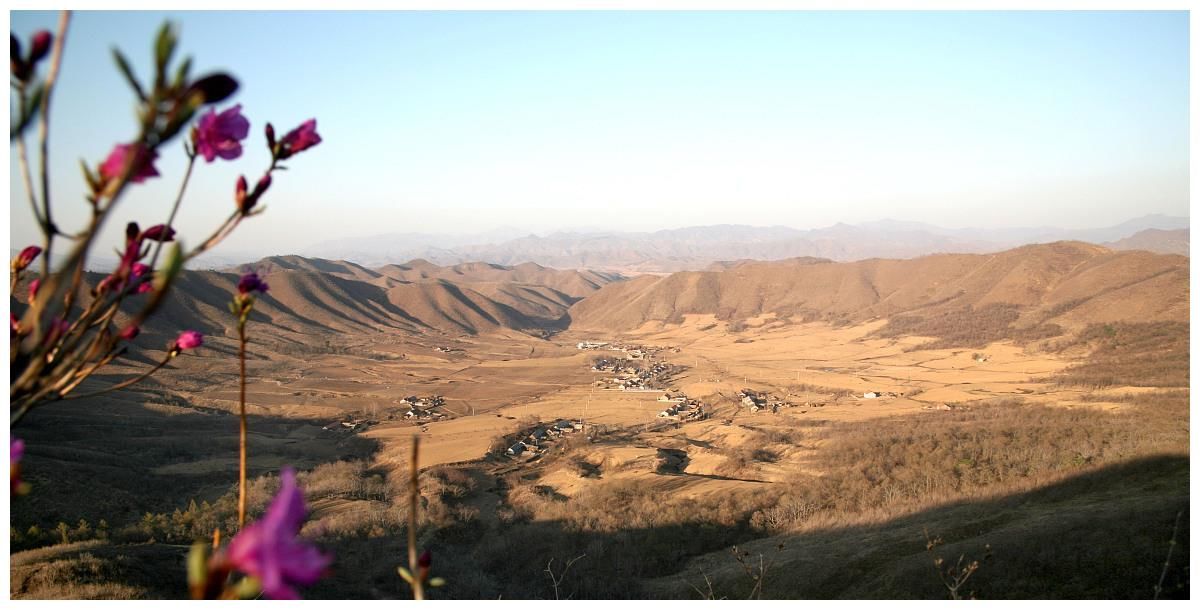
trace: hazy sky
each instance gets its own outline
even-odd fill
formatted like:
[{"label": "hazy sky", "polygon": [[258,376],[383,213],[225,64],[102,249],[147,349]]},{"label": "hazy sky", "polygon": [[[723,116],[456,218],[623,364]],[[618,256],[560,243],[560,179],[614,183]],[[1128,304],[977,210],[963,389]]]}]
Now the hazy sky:
[{"label": "hazy sky", "polygon": [[[287,253],[324,239],[394,232],[473,232],[508,226],[536,232],[575,227],[642,230],[722,223],[815,227],[888,218],[929,222],[949,227],[1053,225],[1074,228],[1105,226],[1147,213],[1188,215],[1188,18],[1185,12],[757,13],[583,12],[543,13],[423,13],[83,12],[74,15],[52,113],[52,156],[55,211],[64,226],[78,226],[85,211],[78,159],[99,163],[113,146],[134,136],[133,98],[111,63],[110,46],[122,47],[143,77],[149,73],[151,39],[165,17],[181,25],[182,50],[195,56],[196,70],[229,69],[243,84],[236,101],[253,124],[245,156],[199,167],[179,218],[186,241],[196,241],[230,211],[237,174],[257,175],[268,162],[261,130],[268,119],[281,132],[313,116],[324,141],[275,177],[264,216],[251,220],[222,249]],[[162,176],[135,188],[113,217],[106,242],[114,245],[125,222],[162,223],[183,173],[183,153],[175,142],[157,163]],[[18,248],[36,235],[14,160],[10,164],[10,238]],[[55,14],[13,12],[11,29],[24,39],[36,28],[53,27]]]}]

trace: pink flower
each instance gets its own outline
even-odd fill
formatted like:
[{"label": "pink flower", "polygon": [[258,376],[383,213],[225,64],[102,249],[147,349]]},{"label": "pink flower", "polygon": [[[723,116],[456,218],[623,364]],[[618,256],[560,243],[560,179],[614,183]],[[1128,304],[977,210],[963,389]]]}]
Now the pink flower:
[{"label": "pink flower", "polygon": [[193,133],[193,142],[198,153],[210,164],[218,157],[227,160],[237,159],[242,153],[241,140],[247,137],[249,129],[249,121],[240,114],[241,104],[232,107],[218,114],[214,108],[202,117]]},{"label": "pink flower", "polygon": [[279,142],[278,159],[286,159],[297,153],[301,152],[318,144],[322,141],[316,130],[316,119],[310,119],[286,134]]},{"label": "pink flower", "polygon": [[15,496],[21,494],[26,490],[27,486],[20,478],[20,462],[23,457],[24,449],[24,441],[13,437],[10,441],[10,494]]},{"label": "pink flower", "polygon": [[33,302],[35,299],[42,280],[38,278],[33,280],[29,283],[28,290],[29,302]]},{"label": "pink flower", "polygon": [[256,291],[262,293],[266,293],[269,288],[268,284],[260,278],[256,272],[250,272],[243,275],[239,280],[237,288],[242,295],[248,294]]},{"label": "pink flower", "polygon": [[139,144],[117,144],[100,167],[101,177],[107,181],[115,180],[121,176],[130,155],[135,155],[134,166],[129,180],[134,183],[140,183],[150,177],[156,177],[160,175],[152,164],[158,158],[157,152],[150,151],[148,155],[144,147]]},{"label": "pink flower", "polygon": [[131,341],[140,334],[140,328],[135,325],[129,325],[122,330],[119,334],[120,338],[127,341]]},{"label": "pink flower", "polygon": [[202,345],[203,341],[202,334],[197,331],[192,330],[188,330],[181,333],[173,345],[174,349],[183,350],[193,349]]},{"label": "pink flower", "polygon": [[37,257],[43,251],[40,247],[32,245],[24,248],[11,262],[11,267],[14,272],[20,272],[29,266]]},{"label": "pink flower", "polygon": [[296,485],[294,469],[287,467],[281,473],[281,487],[262,519],[248,526],[234,537],[228,548],[228,561],[234,568],[259,580],[265,595],[273,599],[300,599],[294,585],[310,585],[316,582],[325,571],[332,559],[314,546],[299,539],[298,535],[306,515],[303,492]]},{"label": "pink flower", "polygon": [[20,323],[18,319],[14,313],[10,312],[10,338],[18,336],[20,333]]},{"label": "pink flower", "polygon": [[153,286],[151,282],[152,277],[149,266],[143,263],[138,262],[133,264],[131,268],[131,279],[137,286],[136,293],[141,294],[153,290]]}]

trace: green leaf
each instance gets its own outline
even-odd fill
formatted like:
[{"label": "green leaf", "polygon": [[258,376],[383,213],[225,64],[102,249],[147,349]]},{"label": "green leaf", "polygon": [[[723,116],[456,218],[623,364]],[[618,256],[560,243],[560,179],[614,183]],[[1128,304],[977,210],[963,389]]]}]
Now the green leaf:
[{"label": "green leaf", "polygon": [[208,573],[207,568],[208,556],[208,552],[206,544],[202,542],[197,542],[192,545],[187,558],[187,569],[189,589],[191,590],[195,599],[198,591],[202,597],[207,581]]},{"label": "green leaf", "polygon": [[85,160],[81,158],[80,161],[80,166],[83,174],[91,192],[94,193],[99,189],[100,181],[99,176],[92,172],[92,171]]},{"label": "green leaf", "polygon": [[248,599],[256,597],[261,591],[261,585],[258,579],[251,577],[245,577],[234,586],[234,592],[239,599]]},{"label": "green leaf", "polygon": [[446,580],[441,577],[434,577],[429,580],[429,586],[434,587],[440,587],[446,585]]},{"label": "green leaf", "polygon": [[407,583],[412,584],[413,580],[411,573],[406,568],[401,566],[402,567],[398,567],[398,573]]},{"label": "green leaf", "polygon": [[192,61],[192,57],[186,57],[177,70],[172,84],[172,88],[177,89],[182,89],[186,86],[190,72]]},{"label": "green leaf", "polygon": [[158,274],[155,279],[155,289],[160,292],[166,289],[178,274],[183,266],[184,258],[180,241],[174,241],[168,251],[161,274]]},{"label": "green leaf", "polygon": [[140,101],[145,102],[147,98],[132,69],[128,61],[122,53],[115,46],[112,50],[115,62],[118,68],[124,76],[131,87],[134,90]]},{"label": "green leaf", "polygon": [[175,49],[177,44],[177,37],[170,22],[164,22],[159,31],[155,45],[156,71],[156,83],[160,86],[165,83],[165,78],[166,68]]},{"label": "green leaf", "polygon": [[39,84],[34,89],[24,109],[25,114],[18,119],[17,123],[10,131],[10,142],[19,136],[31,125],[38,114],[45,91],[45,84]]}]

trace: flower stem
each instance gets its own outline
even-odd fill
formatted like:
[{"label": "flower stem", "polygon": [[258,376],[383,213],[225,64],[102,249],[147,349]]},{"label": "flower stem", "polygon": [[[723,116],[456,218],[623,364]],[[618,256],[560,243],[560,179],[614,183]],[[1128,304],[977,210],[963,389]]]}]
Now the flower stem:
[{"label": "flower stem", "polygon": [[424,600],[423,585],[419,568],[416,544],[417,518],[419,503],[418,475],[419,435],[413,435],[410,469],[410,502],[408,520],[408,549],[409,569],[412,579],[413,596],[415,600]]},{"label": "flower stem", "polygon": [[246,375],[245,352],[246,346],[245,321],[239,321],[239,338],[240,384],[240,418],[239,441],[239,485],[238,518],[239,531],[245,526],[246,499],[247,433],[246,404]]},{"label": "flower stem", "polygon": [[[180,207],[185,192],[189,183],[192,172],[195,164],[196,154],[194,151],[188,150],[188,164],[176,198],[166,223],[166,233],[169,234],[174,220]],[[153,270],[158,259],[165,242],[159,241],[155,248],[148,267]]]},{"label": "flower stem", "polygon": [[54,38],[49,70],[44,81],[44,94],[41,101],[41,111],[39,119],[40,178],[42,193],[42,219],[45,223],[46,239],[44,251],[45,257],[42,262],[43,278],[50,273],[51,255],[54,237],[57,231],[52,219],[49,185],[48,159],[50,102],[62,61],[63,49],[70,19],[70,11],[63,10],[59,16],[57,36]]}]

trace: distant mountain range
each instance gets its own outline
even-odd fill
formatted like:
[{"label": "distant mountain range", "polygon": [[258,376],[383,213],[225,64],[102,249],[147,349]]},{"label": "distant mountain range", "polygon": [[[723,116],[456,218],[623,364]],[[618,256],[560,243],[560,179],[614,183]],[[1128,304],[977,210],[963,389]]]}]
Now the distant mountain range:
[{"label": "distant mountain range", "polygon": [[467,236],[444,236],[409,233],[324,242],[303,250],[302,255],[353,261],[370,267],[420,258],[442,266],[480,260],[508,266],[528,262],[560,269],[584,269],[660,273],[703,269],[722,261],[755,260],[784,260],[805,256],[845,262],[874,258],[910,258],[937,253],[988,253],[1028,244],[1070,240],[1100,244],[1115,249],[1142,249],[1163,253],[1187,254],[1189,218],[1150,214],[1109,227],[1075,230],[1044,227],[991,229],[978,228],[950,229],[924,223],[884,220],[853,225],[841,223],[821,229],[803,230],[779,226],[718,225],[645,232],[558,232],[545,235],[514,236],[514,229]]},{"label": "distant mountain range", "polygon": [[[528,263],[559,269],[585,269],[630,274],[706,270],[712,266],[750,260],[767,261],[810,257],[846,262],[875,258],[904,259],[939,253],[990,253],[1035,243],[1082,241],[1117,250],[1146,250],[1151,252],[1189,255],[1189,218],[1149,214],[1110,227],[1076,230],[1044,227],[987,229],[983,228],[950,229],[925,223],[885,220],[850,225],[842,223],[819,229],[803,230],[780,226],[713,225],[647,232],[576,231],[534,235],[509,228],[469,235],[442,235],[419,233],[397,233],[323,242],[301,250],[300,256],[352,262],[367,269],[419,259],[442,266],[482,261],[507,267]],[[219,249],[199,260],[198,268],[231,269],[259,257],[223,252]],[[101,250],[90,262],[89,270],[106,271],[115,266],[116,259]]]},{"label": "distant mountain range", "polygon": [[1189,261],[1186,257],[1137,251],[1116,251],[1080,241],[1030,245],[989,254],[940,254],[905,260],[874,259],[843,263],[811,258],[718,265],[711,271],[679,272],[663,277],[646,275],[607,286],[570,307],[571,328],[611,332],[636,329],[647,323],[679,323],[689,314],[711,314],[722,320],[739,320],[769,314],[784,318],[853,322],[911,314],[942,316],[969,308],[985,308],[991,305],[1015,308],[1017,327],[1036,327],[1047,323],[1074,330],[1095,322],[1134,321],[1187,321],[1189,314]]}]

